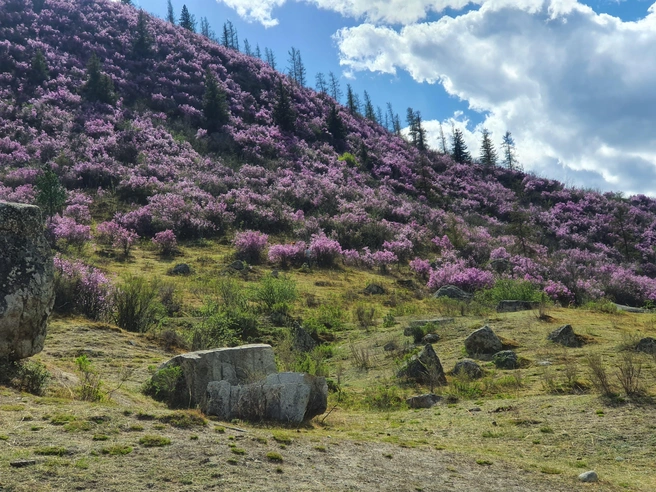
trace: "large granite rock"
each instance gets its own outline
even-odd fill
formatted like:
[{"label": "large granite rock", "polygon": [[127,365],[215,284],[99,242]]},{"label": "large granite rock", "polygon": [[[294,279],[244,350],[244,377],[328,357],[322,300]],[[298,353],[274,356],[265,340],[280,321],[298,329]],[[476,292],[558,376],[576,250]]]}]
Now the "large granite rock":
[{"label": "large granite rock", "polygon": [[180,366],[182,373],[175,390],[175,395],[171,397],[169,403],[176,407],[194,407],[202,403],[209,383],[213,381],[225,381],[232,385],[246,384],[258,381],[267,376],[277,372],[273,349],[269,344],[252,344],[238,347],[214,349],[187,353],[176,356],[160,366],[160,370]]},{"label": "large granite rock", "polygon": [[295,423],[299,423],[326,412],[328,390],[325,378],[301,373],[288,373],[269,374],[265,379],[254,383],[242,385],[233,385],[226,381],[214,381],[209,383],[202,409],[207,415],[214,415],[223,420],[230,420],[235,418],[252,421],[267,420]]},{"label": "large granite rock", "polygon": [[401,378],[405,378],[423,383],[428,383],[434,385],[446,385],[447,383],[443,368],[439,358],[433,348],[431,344],[426,344],[420,353],[411,357],[402,368],[398,371],[397,376]]},{"label": "large granite rock", "polygon": [[567,324],[560,327],[550,333],[547,338],[551,341],[570,348],[580,347],[582,345],[581,341],[577,335],[575,334],[571,325]]},{"label": "large granite rock", "polygon": [[500,351],[493,355],[493,362],[497,368],[502,369],[515,369],[519,368],[519,362],[518,357],[514,351],[510,350],[504,350]]},{"label": "large granite rock", "polygon": [[538,309],[540,304],[539,302],[526,301],[518,300],[503,300],[498,303],[496,310],[499,313],[513,312]]},{"label": "large granite rock", "polygon": [[483,371],[481,367],[474,361],[469,359],[464,359],[457,362],[452,372],[454,376],[455,375],[463,375],[471,379],[480,379],[483,375]]},{"label": "large granite rock", "polygon": [[35,206],[3,202],[0,203],[0,358],[15,360],[29,357],[41,351],[46,337],[47,321],[54,303],[54,270],[51,250],[43,233],[44,225],[40,209]]},{"label": "large granite rock", "polygon": [[501,341],[488,325],[487,325],[471,333],[465,341],[465,348],[469,356],[474,357],[479,357],[482,355],[491,355],[502,350],[503,346]]},{"label": "large granite rock", "polygon": [[473,295],[466,292],[456,286],[450,285],[446,285],[441,287],[433,294],[433,297],[438,298],[445,297],[458,300],[467,301],[472,299]]},{"label": "large granite rock", "polygon": [[406,399],[406,403],[409,408],[417,409],[426,408],[430,408],[437,404],[438,402],[442,400],[442,397],[429,392],[428,394],[419,395],[410,397]]}]

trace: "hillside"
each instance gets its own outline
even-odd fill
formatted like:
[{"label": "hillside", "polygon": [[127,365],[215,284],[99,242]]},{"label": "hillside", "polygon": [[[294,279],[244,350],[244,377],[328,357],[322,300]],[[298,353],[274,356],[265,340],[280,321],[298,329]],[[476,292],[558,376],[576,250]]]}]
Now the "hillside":
[{"label": "hillside", "polygon": [[[56,253],[56,309],[44,352],[22,365],[0,365],[0,490],[144,489],[314,490],[331,482],[339,490],[580,490],[577,474],[595,468],[601,476],[595,490],[654,490],[652,426],[656,375],[653,354],[635,351],[639,338],[656,336],[653,312],[620,312],[615,304],[652,308],[656,298],[656,199],[582,190],[518,171],[453,161],[450,156],[423,150],[321,94],[298,85],[263,62],[110,0],[0,0],[0,200],[39,204],[47,217],[47,234]],[[178,352],[264,341],[274,346],[279,368],[326,376],[331,384],[330,413],[297,429],[265,424],[207,422],[194,410],[173,412],[141,392],[159,364]],[[466,357],[464,338],[488,324],[519,357],[514,369],[502,369],[490,357],[478,359],[482,378],[473,380],[450,371]],[[396,371],[421,349],[422,335],[439,334],[433,345],[447,373],[444,387],[399,378]],[[583,346],[567,349],[546,340],[548,332],[571,323]],[[443,398],[435,408],[410,410],[404,398],[434,390]],[[503,298],[537,302],[540,309],[497,314],[495,306]],[[295,347],[290,328],[300,324],[318,345],[305,353]],[[446,284],[465,290],[465,300],[436,298],[431,294]],[[428,323],[411,337],[402,334],[413,320],[447,318],[446,325]],[[150,433],[172,441],[162,447],[148,447],[139,440]],[[33,467],[14,469],[8,463],[19,458],[36,459]],[[133,299],[145,307],[138,315],[128,309]],[[185,425],[170,425],[171,414]]]}]

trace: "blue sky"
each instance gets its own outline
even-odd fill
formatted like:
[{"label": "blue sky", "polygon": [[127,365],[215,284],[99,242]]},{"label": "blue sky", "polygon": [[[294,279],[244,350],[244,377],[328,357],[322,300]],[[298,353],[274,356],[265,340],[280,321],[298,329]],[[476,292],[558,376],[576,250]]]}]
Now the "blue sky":
[{"label": "blue sky", "polygon": [[[240,41],[273,49],[280,69],[287,66],[287,51],[293,46],[300,49],[308,74],[308,85],[314,86],[315,73],[332,71],[341,78],[344,92],[347,82],[361,95],[366,88],[375,105],[383,107],[389,100],[403,120],[408,106],[421,111],[432,145],[437,148],[437,131],[441,122],[449,133],[452,123],[463,130],[471,152],[477,156],[482,126],[489,128],[498,143],[506,130],[512,131],[520,158],[526,170],[579,187],[656,195],[656,64],[656,4],[651,0],[592,0],[585,2],[570,0],[294,0],[172,0],[178,16],[184,2],[197,19],[205,15],[217,33],[228,18],[238,30]],[[162,18],[166,12],[166,0],[141,0],[136,4]]]}]

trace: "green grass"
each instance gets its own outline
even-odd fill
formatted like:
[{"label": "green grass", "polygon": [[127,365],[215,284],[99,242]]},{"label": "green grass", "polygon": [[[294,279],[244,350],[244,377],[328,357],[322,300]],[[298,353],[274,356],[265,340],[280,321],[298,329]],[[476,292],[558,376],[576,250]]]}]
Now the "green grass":
[{"label": "green grass", "polygon": [[282,462],[283,458],[281,454],[277,452],[270,452],[266,453],[266,457],[269,461],[276,462]]},{"label": "green grass", "polygon": [[151,435],[145,435],[138,440],[140,444],[145,447],[161,447],[166,446],[171,444],[171,439],[163,436]]},{"label": "green grass", "polygon": [[117,456],[130,454],[133,450],[132,446],[116,444],[116,445],[106,447],[101,450],[102,454],[113,456]]},{"label": "green grass", "polygon": [[35,454],[45,456],[63,456],[69,453],[68,448],[57,446],[50,446],[48,447],[43,447],[35,449]]}]

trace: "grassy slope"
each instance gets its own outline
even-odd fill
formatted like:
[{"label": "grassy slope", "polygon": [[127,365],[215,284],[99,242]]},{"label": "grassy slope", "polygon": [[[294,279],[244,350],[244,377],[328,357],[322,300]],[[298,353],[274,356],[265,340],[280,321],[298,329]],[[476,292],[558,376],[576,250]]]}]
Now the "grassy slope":
[{"label": "grassy slope", "polygon": [[[36,397],[0,387],[0,488],[11,490],[68,490],[78,487],[107,490],[188,489],[224,486],[232,490],[261,490],[292,485],[295,490],[318,490],[330,482],[336,489],[395,490],[435,490],[436,485],[452,490],[578,490],[577,473],[595,468],[602,478],[597,490],[656,490],[656,478],[652,471],[656,440],[653,434],[655,407],[648,401],[608,405],[595,394],[552,394],[545,387],[551,377],[556,385],[563,383],[567,372],[578,371],[578,379],[587,382],[586,354],[602,353],[613,377],[627,341],[638,336],[656,336],[655,317],[647,314],[612,315],[577,309],[550,309],[551,323],[539,322],[534,312],[503,314],[467,311],[429,299],[420,299],[395,284],[396,270],[387,276],[351,269],[308,273],[288,272],[298,282],[301,298],[294,307],[294,314],[311,313],[307,300],[340,304],[348,312],[359,302],[375,303],[379,317],[393,311],[400,323],[388,329],[378,325],[367,333],[351,326],[336,335],[335,356],[328,361],[330,375],[341,380],[346,396],[322,424],[317,420],[299,429],[280,429],[238,423],[245,433],[230,429],[218,434],[216,424],[180,430],[156,420],[139,420],[139,412],[157,417],[171,412],[138,392],[148,375],[148,367],[170,358],[151,337],[122,332],[110,325],[77,318],[53,319],[44,352],[35,358],[45,363],[55,378],[46,397]],[[489,375],[479,384],[459,383],[449,376],[450,385],[439,390],[446,395],[459,395],[457,403],[442,403],[428,410],[373,411],[361,405],[361,395],[380,385],[390,385],[398,363],[381,347],[393,339],[400,347],[409,340],[401,334],[408,318],[453,315],[456,322],[439,331],[443,338],[434,346],[447,371],[464,356],[462,341],[473,330],[487,323],[527,361],[519,371],[495,371],[491,363],[482,362]],[[212,242],[205,247],[187,247],[176,261],[190,262],[195,274],[188,278],[166,277],[184,291],[187,307],[198,303],[210,279],[218,276],[230,259],[230,248]],[[110,391],[119,386],[119,374],[132,370],[130,378],[104,402],[91,404],[73,399],[75,387],[79,382],[73,359],[84,352],[92,360]],[[114,272],[141,272],[150,276],[163,276],[172,263],[160,260],[153,252],[138,248],[128,263],[107,262],[104,266]],[[548,332],[564,323],[571,323],[576,331],[591,341],[581,349],[562,349],[545,340]],[[137,443],[145,433],[171,437],[172,445],[161,448],[146,448]],[[653,358],[641,355],[645,387],[653,392],[656,368]],[[372,368],[364,371],[354,367],[351,345],[368,352]],[[388,294],[374,298],[360,292],[372,280],[387,286]],[[101,449],[118,444],[134,447],[130,455],[116,456],[103,454]],[[18,458],[37,458],[37,466],[12,470],[7,461]],[[51,424],[53,415],[74,415],[79,424],[60,426]],[[46,445],[66,448],[63,456],[39,456]],[[245,284],[251,285],[269,269],[257,266]],[[272,437],[280,432],[294,440],[283,449]],[[265,455],[272,450],[282,454],[283,463],[270,462]],[[400,387],[398,391],[410,395],[428,388]],[[109,417],[105,422],[82,423],[95,416]],[[231,443],[246,451],[244,455],[231,452]],[[92,440],[97,433],[109,436],[107,441]]]}]

